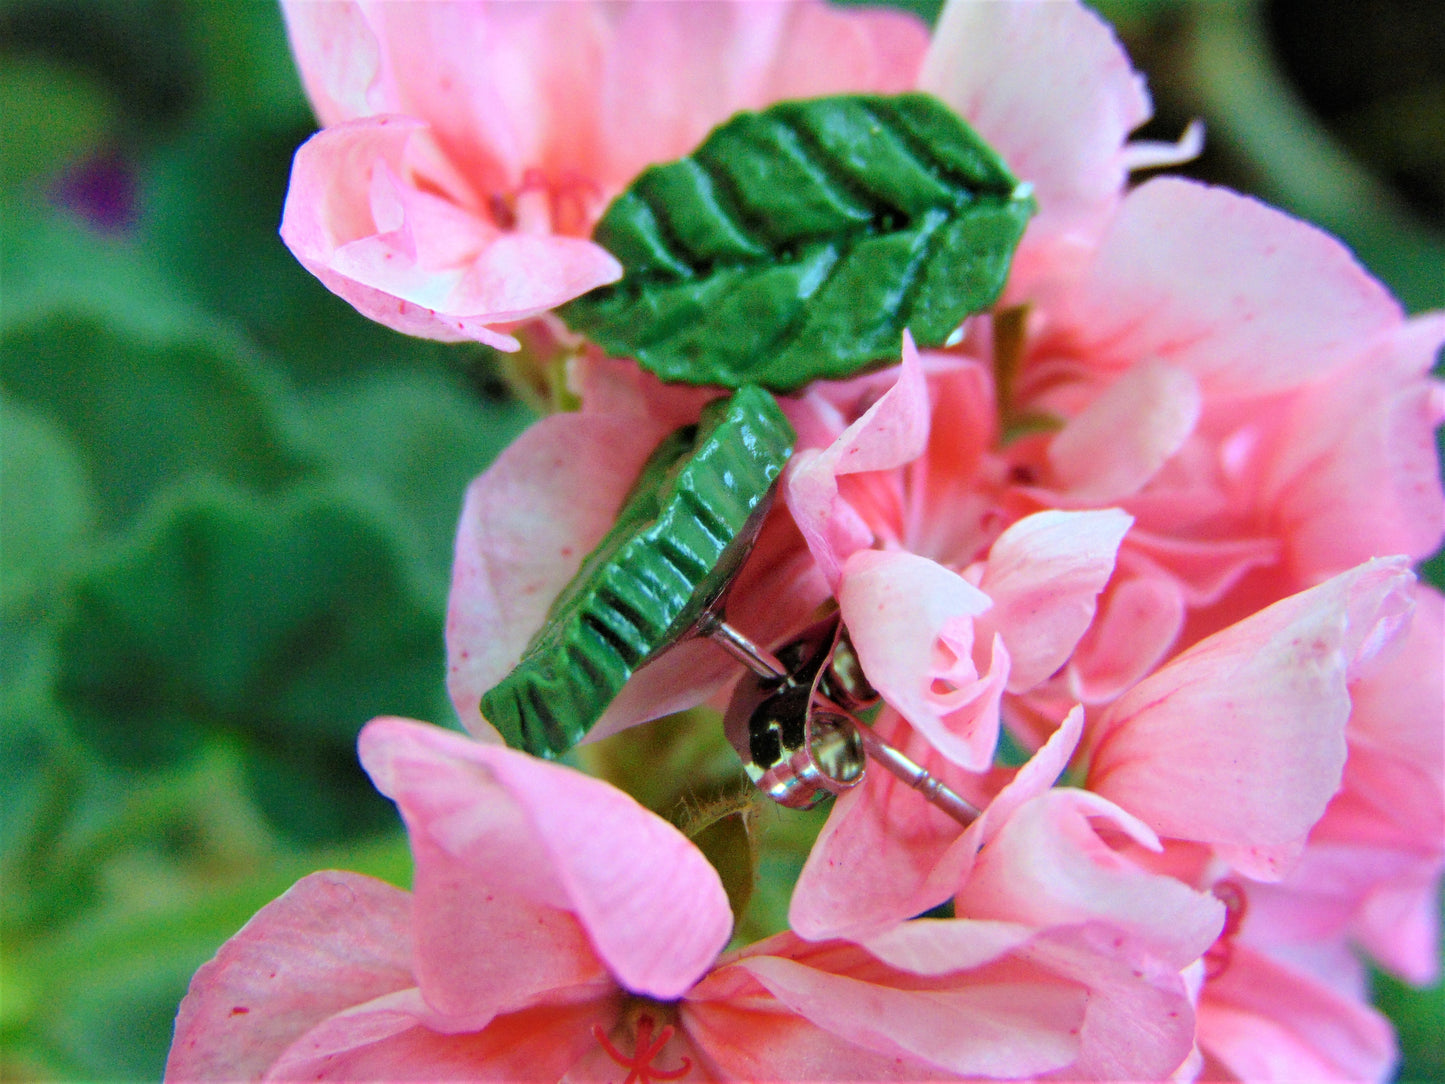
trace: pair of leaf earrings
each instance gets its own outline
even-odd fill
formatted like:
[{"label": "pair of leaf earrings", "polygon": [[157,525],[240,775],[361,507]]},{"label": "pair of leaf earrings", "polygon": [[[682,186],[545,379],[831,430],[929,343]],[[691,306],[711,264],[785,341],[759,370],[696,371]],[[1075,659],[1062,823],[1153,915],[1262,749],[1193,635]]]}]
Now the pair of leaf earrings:
[{"label": "pair of leaf earrings", "polygon": [[724,728],[752,781],[781,804],[803,809],[860,783],[870,759],[965,825],[978,811],[880,738],[857,715],[877,702],[836,613],[768,652],[728,625],[723,616],[727,592],[751,550],[796,437],[772,392],[793,392],[815,379],[848,377],[896,356],[905,327],[922,346],[940,346],[967,316],[994,303],[1034,203],[996,154],[950,110],[928,95],[846,96],[782,103],[758,114],[741,113],[713,131],[691,156],[647,170],[609,207],[593,236],[624,265],[625,277],[564,306],[561,316],[613,356],[632,357],[662,379],[737,389],[705,406],[698,422],[670,434],[649,457],[611,528],[558,597],[514,669],[482,697],[481,711],[511,746],[555,758],[581,740],[638,668],[687,638],[706,636],[749,668],[726,713]]}]

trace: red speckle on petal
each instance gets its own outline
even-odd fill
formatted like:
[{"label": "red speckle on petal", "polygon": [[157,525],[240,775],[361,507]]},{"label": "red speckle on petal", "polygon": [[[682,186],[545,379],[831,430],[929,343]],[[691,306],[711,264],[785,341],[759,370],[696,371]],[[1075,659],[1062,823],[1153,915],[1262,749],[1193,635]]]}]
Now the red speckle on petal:
[{"label": "red speckle on petal", "polygon": [[229,1014],[232,1016],[241,1015],[249,1013],[250,1009],[245,1006],[234,1006]]}]

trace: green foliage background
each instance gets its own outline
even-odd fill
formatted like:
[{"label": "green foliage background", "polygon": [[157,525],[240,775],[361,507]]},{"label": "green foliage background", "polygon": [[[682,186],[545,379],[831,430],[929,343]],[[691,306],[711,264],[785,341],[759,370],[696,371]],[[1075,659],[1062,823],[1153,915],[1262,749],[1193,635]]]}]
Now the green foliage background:
[{"label": "green foliage background", "polygon": [[[393,812],[355,765],[354,735],[369,717],[396,713],[454,726],[442,685],[444,607],[452,532],[464,487],[530,419],[483,348],[411,341],[366,322],[299,268],[275,235],[292,152],[315,128],[289,58],[278,10],[263,0],[3,0],[0,4],[0,110],[7,122],[0,172],[0,471],[0,1079],[143,1080],[160,1076],[175,1008],[191,973],[261,905],[313,869],[345,867],[407,884],[411,865]],[[1101,4],[1150,78],[1160,116],[1146,134],[1171,139],[1191,116],[1203,115],[1212,141],[1195,174],[1254,191],[1340,233],[1414,310],[1445,305],[1445,85],[1438,61],[1411,83],[1412,57],[1445,55],[1439,19],[1368,35],[1328,20],[1356,9],[1374,31],[1425,5],[1111,1]],[[1445,1079],[1442,994],[1381,980],[1380,999],[1402,1028],[1406,1079]],[[110,226],[87,221],[67,195],[90,170],[135,194]],[[1295,56],[1325,56],[1314,73]]]}]

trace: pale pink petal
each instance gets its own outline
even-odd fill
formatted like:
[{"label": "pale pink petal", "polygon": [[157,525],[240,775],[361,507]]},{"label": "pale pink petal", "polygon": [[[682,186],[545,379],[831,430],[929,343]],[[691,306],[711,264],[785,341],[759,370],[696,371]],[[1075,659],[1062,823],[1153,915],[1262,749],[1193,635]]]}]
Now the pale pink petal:
[{"label": "pale pink petal", "polygon": [[[484,192],[516,187],[529,167],[560,181],[567,171],[595,182],[604,144],[592,102],[596,98],[610,41],[606,8],[594,3],[558,5],[492,3],[476,4],[378,5],[375,16],[393,64],[404,109],[434,124],[452,160]],[[601,203],[616,193],[611,190],[596,194]]]},{"label": "pale pink petal", "polygon": [[1441,976],[1440,930],[1441,862],[1435,859],[1419,862],[1414,869],[1396,882],[1377,885],[1367,898],[1352,931],[1359,944],[1386,968],[1411,983],[1423,987],[1438,984]]},{"label": "pale pink petal", "polygon": [[1275,511],[1294,573],[1305,580],[1383,553],[1403,553],[1421,559],[1436,551],[1445,532],[1445,499],[1442,495],[1435,431],[1442,420],[1440,385],[1426,376],[1445,340],[1445,315],[1437,314],[1408,321],[1389,342],[1331,380],[1309,389],[1290,404],[1286,423],[1275,439],[1276,453],[1267,461],[1262,500]]},{"label": "pale pink petal", "polygon": [[1125,559],[1135,574],[1157,576],[1171,581],[1185,604],[1193,610],[1216,604],[1251,571],[1278,564],[1283,547],[1276,537],[1227,537],[1202,540],[1179,535],[1179,529],[1187,521],[1182,514],[1171,517],[1160,514],[1157,507],[1141,514],[1137,498],[1129,504],[1136,514],[1149,516],[1147,523],[1140,523],[1131,531]]},{"label": "pale pink petal", "polygon": [[1033,185],[1040,208],[1024,246],[1074,232],[1089,237],[1097,233],[1121,194],[1126,178],[1125,141],[1129,132],[1148,119],[1152,111],[1142,78],[1135,73],[1109,27],[1083,5],[1074,3],[978,3],[971,0],[950,0],[939,18],[920,80],[920,89],[935,94],[961,114],[999,152],[1017,176]]},{"label": "pale pink petal", "polygon": [[1117,551],[1133,520],[1118,508],[1091,512],[1043,511],[1016,521],[993,543],[978,586],[994,604],[977,619],[976,628],[980,639],[1000,635],[1011,659],[1007,690],[1017,693],[1039,685],[1064,665],[1094,618],[1097,598],[1112,574]]},{"label": "pale pink petal", "polygon": [[517,752],[409,721],[390,719],[369,723],[360,740],[361,759],[379,789],[397,802],[411,834],[417,867],[415,888],[416,970],[426,1000],[440,1011],[483,1023],[495,1013],[522,1007],[549,990],[595,979],[602,963],[625,988],[662,999],[676,997],[704,973],[729,936],[732,916],[717,873],[677,830],[606,783]]},{"label": "pale pink petal", "polygon": [[925,994],[817,969],[775,956],[745,957],[734,966],[751,974],[787,1009],[831,1033],[846,1036],[851,1042],[876,1052],[915,1059],[955,1073],[1023,1077],[1072,1064],[1079,1048],[1075,1030],[1081,1025],[1086,996],[1081,988],[1041,976],[1028,980],[962,983],[947,989],[932,988]]},{"label": "pale pink petal", "polygon": [[895,94],[912,88],[927,41],[927,30],[918,20],[901,12],[845,10],[823,3],[768,4],[730,2],[689,5],[637,3],[622,8],[607,55],[600,102],[609,174],[625,181],[652,162],[681,156],[697,146],[711,128],[741,109],[759,109],[774,101],[864,90]]},{"label": "pale pink petal", "polygon": [[532,316],[621,276],[621,268],[605,250],[581,238],[503,234],[480,212],[466,209],[417,188],[406,159],[425,126],[406,117],[382,116],[349,122],[321,131],[297,151],[283,214],[281,236],[296,257],[326,285],[371,318],[406,333],[451,341],[474,338],[505,349],[516,349],[515,341],[489,326]]},{"label": "pale pink petal", "polygon": [[1320,836],[1339,841],[1356,841],[1439,857],[1445,854],[1445,666],[1445,598],[1432,586],[1417,583],[1414,593],[1416,606],[1410,626],[1398,644],[1366,668],[1351,688],[1353,709],[1348,734],[1352,750],[1344,789],[1319,829]]},{"label": "pale pink petal", "polygon": [[483,1030],[448,1034],[417,1025],[416,1018],[427,1015],[427,1007],[414,990],[390,999],[380,999],[330,1019],[290,1047],[268,1074],[267,1080],[322,1081],[487,1081],[502,1084],[534,1080],[556,1080],[598,1047],[590,1028],[610,1025],[616,1016],[615,1004],[605,991],[583,1000],[559,998],[558,1003],[500,1016]]},{"label": "pale pink petal", "polygon": [[1400,307],[1335,238],[1245,196],[1181,179],[1159,178],[1131,191],[1101,244],[1096,261],[1068,302],[1067,321],[1077,339],[1077,349],[1097,368],[1124,370],[1146,360],[1160,360],[1194,375],[1207,395],[1259,394],[1303,384],[1357,358],[1399,325]]},{"label": "pale pink petal", "polygon": [[356,1004],[412,987],[410,928],[411,901],[407,893],[376,880],[351,873],[326,872],[309,875],[263,909],[208,962],[198,970],[179,1009],[165,1076],[170,1082],[259,1080],[286,1047],[321,1021]]},{"label": "pale pink petal", "polygon": [[[838,798],[799,875],[790,901],[789,926],[801,936],[815,940],[865,937],[940,904],[954,892],[978,845],[958,848],[961,826],[887,773],[873,767],[862,784]],[[941,775],[938,755],[889,712],[874,725],[881,737],[927,769]]]},{"label": "pale pink petal", "polygon": [[[809,939],[870,937],[947,900],[964,883],[978,849],[994,837],[1018,806],[1052,786],[1072,756],[1082,732],[1083,710],[1075,707],[1033,757],[1014,774],[966,831],[885,772],[874,770],[862,785],[839,798],[796,883],[789,911],[790,927]],[[949,782],[949,766],[918,737],[901,725],[891,728],[886,712],[874,729],[913,760]]]},{"label": "pale pink petal", "polygon": [[468,489],[458,532],[447,623],[448,687],[463,726],[486,735],[479,711],[480,698],[516,664],[559,593],[609,528],[642,466],[667,431],[663,425],[636,418],[569,414],[544,418],[522,434]]},{"label": "pale pink petal", "polygon": [[1162,836],[1214,843],[1239,870],[1258,879],[1277,880],[1340,784],[1346,754],[1344,728],[1351,707],[1346,685],[1355,670],[1396,633],[1408,613],[1410,573],[1403,558],[1374,561],[1268,608],[1196,645],[1122,696],[1105,715],[1090,770],[1090,787],[1146,822]]},{"label": "pale pink petal", "polygon": [[293,52],[306,91],[321,124],[326,127],[380,112],[395,112],[396,103],[378,99],[374,91],[380,91],[381,47],[360,5],[350,2],[322,2],[318,0],[282,0],[281,6]]},{"label": "pale pink petal", "polygon": [[[1034,1005],[1048,1015],[1017,1024],[1033,1033],[1042,1022],[1044,1034],[1069,1015],[1064,991],[1087,992],[1083,1019],[1070,1026],[1068,1034],[1076,1037],[1076,1052],[1058,1075],[1067,1080],[1148,1080],[1166,1078],[1188,1055],[1193,1039],[1193,1014],[1186,988],[1177,970],[1155,958],[1124,931],[1100,923],[1050,928],[1007,945],[1029,927],[997,922],[961,920],[924,920],[899,926],[865,942],[869,951],[891,965],[934,977],[946,974],[953,959],[969,960],[971,971],[956,976],[960,982],[979,986],[1002,978],[1017,994],[1016,1010],[1029,1018]],[[967,1025],[958,1025],[977,1049],[958,1053],[966,1059],[1018,1053],[1007,1040],[1020,1032],[1001,1031],[1002,1049],[971,1033]],[[973,962],[983,951],[1007,949],[1007,956],[990,966]],[[966,1069],[953,1062],[961,1071],[1010,1072],[1001,1064],[994,1070]],[[974,1027],[986,1027],[993,1021],[983,1018]]]},{"label": "pale pink petal", "polygon": [[991,764],[998,735],[998,705],[1008,673],[1008,655],[996,635],[988,652],[988,668],[981,673],[975,662],[973,620],[991,606],[988,597],[958,574],[915,554],[865,550],[848,557],[838,592],[840,610],[863,669],[873,687],[945,756],[967,770],[982,771]]},{"label": "pale pink petal", "polygon": [[920,362],[910,336],[905,333],[897,384],[884,394],[826,450],[799,453],[790,464],[783,483],[787,506],[830,586],[837,587],[845,559],[872,542],[872,529],[839,494],[838,476],[897,468],[921,455],[930,432],[928,394]]},{"label": "pale pink petal", "polygon": [[1225,908],[1212,895],[1196,892],[1174,878],[1148,872],[1117,853],[1097,834],[1099,826],[1118,832],[1145,848],[1159,850],[1158,840],[1147,827],[1099,796],[1072,789],[1053,789],[1024,804],[1003,825],[987,847],[983,848],[954,902],[957,916],[1017,922],[1039,927],[1103,921],[1131,933],[1154,954],[1180,968],[1199,958],[1221,931]]},{"label": "pale pink petal", "polygon": [[[1422,926],[1416,917],[1422,901],[1431,904],[1440,864],[1418,854],[1357,843],[1336,843],[1312,838],[1295,869],[1283,883],[1250,886],[1248,893],[1248,932],[1250,943],[1278,948],[1349,938],[1357,927],[1382,944],[1388,959],[1401,961],[1410,972],[1439,966],[1432,923]],[[1387,917],[1401,924],[1396,928],[1382,928],[1377,920]],[[1366,921],[1361,921],[1372,908],[1375,913]]]},{"label": "pale pink petal", "polygon": [[1185,601],[1177,581],[1168,575],[1132,575],[1120,572],[1102,596],[1097,617],[1080,642],[1070,662],[1068,676],[1070,693],[1084,703],[1105,703],[1116,698],[1161,663],[1182,631],[1185,614]]},{"label": "pale pink petal", "polygon": [[1010,782],[1000,790],[967,833],[976,838],[975,849],[994,839],[1017,809],[1030,800],[1053,786],[1069,763],[1082,736],[1085,716],[1082,706],[1075,705],[1042,746],[1018,771]]},{"label": "pale pink petal", "polygon": [[1194,160],[1203,152],[1205,144],[1205,125],[1196,117],[1189,122],[1176,141],[1133,140],[1124,147],[1122,156],[1125,169],[1130,172],[1183,164]]},{"label": "pale pink petal", "polygon": [[1106,505],[1131,496],[1146,485],[1193,431],[1202,406],[1198,386],[1190,374],[1160,363],[1144,363],[1128,370],[1083,410],[1070,419],[1049,445],[1048,456],[1055,482],[1070,500]]},{"label": "pale pink petal", "polygon": [[864,89],[881,94],[896,94],[914,90],[929,42],[929,28],[913,14],[880,6],[870,9],[847,10],[828,3],[793,4],[788,10],[791,24],[771,71],[765,94],[768,101],[838,94]]},{"label": "pale pink petal", "polygon": [[1198,1011],[1200,1044],[1208,1059],[1243,1081],[1329,1081],[1352,1082],[1388,1080],[1396,1058],[1394,1035],[1388,1020],[1367,1005],[1351,999],[1244,946],[1235,946],[1229,967],[1208,985]]},{"label": "pale pink petal", "polygon": [[[822,1079],[868,1081],[908,1081],[957,1080],[956,1076],[913,1058],[865,1050],[847,1037],[824,1030],[805,1018],[783,1010],[761,985],[752,979],[748,992],[740,996],[729,989],[709,998],[690,994],[679,1008],[680,1023],[699,1052],[693,1064],[704,1060],[714,1079],[734,1081],[809,1081]],[[732,986],[740,985],[737,973],[727,974]]]},{"label": "pale pink petal", "polygon": [[1178,970],[1154,956],[1120,930],[1098,922],[1083,926],[1054,928],[1040,937],[1022,953],[1038,965],[1085,986],[1091,993],[1080,1037],[1081,1053],[1068,1072],[1055,1074],[1057,1080],[1138,1081],[1166,1079],[1188,1059],[1196,1033],[1193,1004]]}]

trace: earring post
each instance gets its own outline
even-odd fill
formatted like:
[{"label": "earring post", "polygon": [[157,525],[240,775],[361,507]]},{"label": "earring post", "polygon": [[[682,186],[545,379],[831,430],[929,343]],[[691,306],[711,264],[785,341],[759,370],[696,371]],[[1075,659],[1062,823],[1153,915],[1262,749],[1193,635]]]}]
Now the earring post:
[{"label": "earring post", "polygon": [[[965,827],[971,825],[982,812],[921,766],[887,743],[851,712],[819,693],[814,693],[814,700],[850,721],[860,738],[865,754],[905,785],[917,792],[925,800]],[[715,613],[709,612],[697,627],[698,634],[707,637],[761,679],[783,681],[790,675],[779,659],[747,638]]]}]

